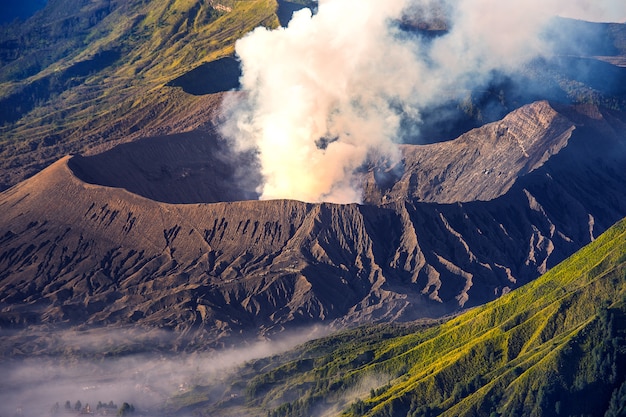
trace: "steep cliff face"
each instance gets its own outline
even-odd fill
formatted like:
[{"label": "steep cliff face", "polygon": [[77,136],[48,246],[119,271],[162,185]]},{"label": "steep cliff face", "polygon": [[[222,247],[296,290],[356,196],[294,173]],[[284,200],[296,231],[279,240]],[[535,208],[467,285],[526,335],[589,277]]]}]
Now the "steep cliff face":
[{"label": "steep cliff face", "polygon": [[[104,325],[136,324],[170,328],[208,346],[243,332],[274,333],[290,326],[323,321],[344,324],[381,320],[403,320],[440,315],[485,302],[537,277],[626,215],[626,124],[624,115],[591,108],[554,108],[544,101],[520,109],[503,120],[471,132],[454,141],[437,145],[403,147],[404,169],[398,181],[385,188],[377,182],[375,169],[364,178],[367,200],[378,204],[355,205],[313,204],[284,200],[180,204],[161,202],[100,183],[128,188],[152,197],[193,189],[195,154],[205,146],[201,140],[173,137],[141,142],[105,156],[64,158],[44,171],[0,194],[0,320],[3,327],[37,324]],[[178,148],[177,161],[168,161],[169,166],[192,164],[184,186],[171,179],[159,182],[145,173],[153,159],[142,145]]]}]

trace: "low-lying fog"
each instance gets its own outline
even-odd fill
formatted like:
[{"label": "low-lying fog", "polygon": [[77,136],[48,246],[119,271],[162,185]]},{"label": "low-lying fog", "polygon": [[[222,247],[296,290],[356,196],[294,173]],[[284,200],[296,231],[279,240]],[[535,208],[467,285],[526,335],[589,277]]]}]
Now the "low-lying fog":
[{"label": "low-lying fog", "polygon": [[[86,331],[59,331],[45,335],[41,334],[31,336],[51,345],[41,350],[46,354],[24,355],[18,345],[13,346],[11,352],[7,352],[7,340],[18,340],[30,342],[24,333],[14,334],[4,331],[0,334],[4,355],[0,360],[0,417],[30,416],[78,415],[81,411],[74,408],[79,400],[82,409],[89,405],[92,413],[105,415],[105,409],[95,410],[98,403],[108,404],[112,402],[120,408],[125,402],[134,406],[136,416],[162,414],[169,399],[197,385],[213,384],[247,361],[280,353],[306,341],[324,335],[328,331],[317,327],[281,335],[275,340],[258,340],[243,342],[234,348],[200,353],[168,353],[167,348],[179,343],[179,335],[152,331],[94,329]],[[107,409],[108,414],[117,415],[118,410]],[[67,410],[65,404],[69,401],[71,409]]]}]

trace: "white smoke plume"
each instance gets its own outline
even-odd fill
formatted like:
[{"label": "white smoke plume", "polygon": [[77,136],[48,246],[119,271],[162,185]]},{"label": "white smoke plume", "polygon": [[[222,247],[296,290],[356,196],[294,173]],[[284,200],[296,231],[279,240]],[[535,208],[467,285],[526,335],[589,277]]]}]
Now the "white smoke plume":
[{"label": "white smoke plume", "polygon": [[[320,0],[317,14],[305,9],[295,13],[287,28],[272,30],[258,28],[237,42],[236,52],[242,64],[242,93],[230,97],[225,104],[226,121],[222,133],[235,141],[239,149],[254,150],[258,153],[264,183],[260,191],[261,199],[289,198],[312,202],[327,201],[339,203],[359,202],[362,197],[356,174],[372,154],[385,156],[393,162],[399,155],[395,145],[400,141],[402,120],[419,126],[421,110],[452,98],[487,82],[490,72],[511,70],[533,58],[550,53],[550,44],[539,35],[551,18],[557,15],[591,20],[620,21],[626,20],[626,3],[622,0],[455,0]],[[402,30],[399,24],[404,19],[428,20],[433,13],[445,20],[449,31],[433,40]]]}]

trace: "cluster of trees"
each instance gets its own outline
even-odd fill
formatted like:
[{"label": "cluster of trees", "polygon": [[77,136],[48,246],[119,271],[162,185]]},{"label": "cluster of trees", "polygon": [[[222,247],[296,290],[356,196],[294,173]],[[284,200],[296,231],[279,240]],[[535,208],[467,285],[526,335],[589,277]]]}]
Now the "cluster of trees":
[{"label": "cluster of trees", "polygon": [[[105,415],[113,415],[115,414],[120,417],[127,416],[135,412],[135,408],[133,404],[125,402],[120,407],[112,401],[105,403],[98,401],[95,412],[96,414]],[[67,400],[63,408],[65,413],[75,413],[75,412],[87,414],[93,414],[94,412],[88,403],[83,404],[79,399],[73,405],[70,400]],[[58,402],[51,407],[51,415],[54,417],[58,416],[62,410]]]},{"label": "cluster of trees", "polygon": [[314,397],[310,396],[300,399],[290,403],[285,403],[273,410],[267,412],[267,417],[296,417],[308,415],[313,415],[312,411],[315,409],[319,410],[329,406],[324,402],[324,398],[319,396]]}]

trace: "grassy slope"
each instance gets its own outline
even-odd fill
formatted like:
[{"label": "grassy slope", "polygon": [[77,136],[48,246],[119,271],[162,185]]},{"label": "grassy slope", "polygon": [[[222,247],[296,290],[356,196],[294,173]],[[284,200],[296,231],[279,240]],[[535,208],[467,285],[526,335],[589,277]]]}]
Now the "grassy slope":
[{"label": "grassy slope", "polygon": [[[494,412],[500,415],[554,415],[557,407],[563,415],[594,414],[603,415],[612,391],[624,382],[624,355],[626,260],[626,221],[622,221],[599,239],[536,281],[506,297],[454,319],[435,329],[427,341],[415,344],[403,354],[369,366],[395,369],[401,361],[410,365],[411,369],[389,388],[353,409],[352,415],[392,415],[416,412],[420,415],[433,411],[447,415],[489,415]],[[370,412],[358,412],[359,408]]]},{"label": "grassy slope", "polygon": [[14,183],[20,179],[18,170],[11,173],[10,168],[24,168],[23,178],[35,172],[43,165],[69,152],[81,151],[117,140],[192,128],[203,121],[192,120],[195,113],[203,113],[198,119],[208,120],[207,112],[219,102],[219,98],[189,96],[174,88],[165,87],[166,83],[203,63],[233,53],[235,41],[257,26],[274,27],[278,25],[276,0],[223,0],[211,2],[192,0],[149,1],[131,0],[122,2],[71,0],[50,0],[48,7],[21,26],[0,27],[0,119],[0,168],[7,177],[0,179],[0,183]]},{"label": "grassy slope", "polygon": [[617,410],[626,400],[626,218],[591,244],[537,280],[485,306],[478,308],[438,325],[388,325],[361,328],[309,343],[288,354],[254,362],[243,368],[234,380],[219,382],[232,384],[222,398],[231,398],[225,402],[207,401],[207,395],[214,387],[202,386],[176,399],[172,403],[202,409],[207,413],[285,416],[303,416],[339,413],[342,408],[345,416],[403,416],[407,415],[494,416],[604,415],[607,409]]}]

